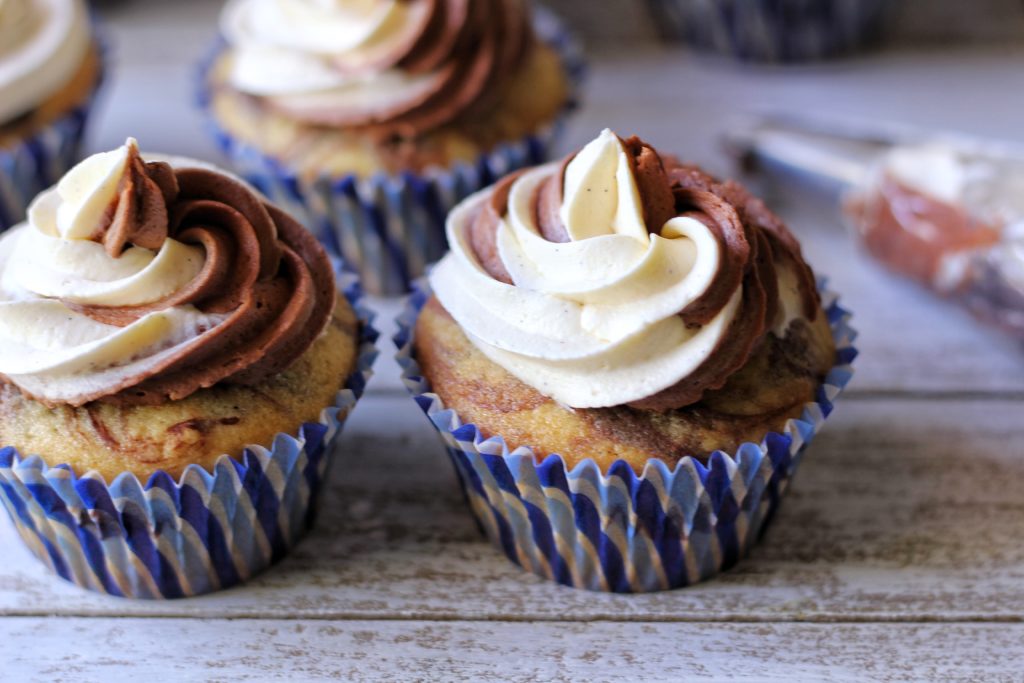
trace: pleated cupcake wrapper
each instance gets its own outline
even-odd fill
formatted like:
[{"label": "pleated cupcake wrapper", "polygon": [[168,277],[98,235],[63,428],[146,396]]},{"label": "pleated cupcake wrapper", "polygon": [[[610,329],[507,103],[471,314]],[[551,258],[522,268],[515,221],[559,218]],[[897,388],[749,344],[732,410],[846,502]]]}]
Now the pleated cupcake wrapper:
[{"label": "pleated cupcake wrapper", "polygon": [[277,434],[269,448],[259,445],[248,446],[241,461],[222,455],[211,472],[190,464],[177,482],[167,472],[155,472],[144,485],[133,473],[123,473],[108,485],[95,471],[78,477],[68,465],[48,466],[39,456],[23,457],[12,448],[0,449],[0,496],[23,540],[37,557],[62,577],[85,588],[117,596],[158,599],[192,596],[226,588],[252,577],[282,557],[312,523],[319,494],[344,422],[366,387],[377,352],[370,312],[360,304],[360,286],[352,274],[339,274],[339,282],[362,322],[357,368],[331,406],[324,409],[317,421],[304,423],[295,434]]},{"label": "pleated cupcake wrapper", "polygon": [[24,220],[29,203],[41,192],[57,183],[63,175],[79,161],[83,138],[96,96],[105,79],[105,63],[109,50],[101,29],[94,27],[94,35],[101,54],[101,72],[93,91],[87,99],[65,114],[11,145],[0,145],[0,233]]},{"label": "pleated cupcake wrapper", "polygon": [[224,46],[219,44],[200,68],[200,100],[214,138],[240,174],[292,214],[307,217],[306,223],[329,248],[339,251],[346,262],[358,272],[366,290],[372,294],[395,295],[408,292],[414,279],[424,274],[427,265],[439,259],[447,250],[444,224],[448,211],[464,198],[510,172],[547,161],[571,111],[575,108],[585,69],[581,47],[552,13],[535,7],[535,29],[542,40],[558,51],[572,87],[568,104],[555,121],[528,137],[499,145],[470,164],[461,161],[449,168],[433,167],[421,173],[377,174],[365,179],[355,175],[303,178],[288,166],[227,132],[209,111],[211,96],[206,76]]},{"label": "pleated cupcake wrapper", "polygon": [[748,551],[774,513],[812,439],[832,410],[834,401],[852,377],[854,330],[848,325],[849,313],[838,305],[836,295],[822,288],[824,306],[837,347],[836,362],[818,391],[816,400],[805,405],[800,419],[789,420],[782,433],[768,433],[760,443],[743,443],[733,454],[715,451],[706,464],[685,456],[674,468],[658,458],[648,461],[639,477],[625,461],[616,461],[605,474],[591,458],[570,469],[560,455],[550,455],[539,463],[529,446],[511,450],[500,435],[486,438],[474,424],[466,424],[430,390],[417,365],[412,346],[416,318],[430,295],[425,282],[419,282],[398,322],[397,357],[405,384],[442,438],[468,501],[485,534],[514,562],[542,577],[570,586],[600,591],[643,592],[683,587],[708,578],[732,565]]},{"label": "pleated cupcake wrapper", "polygon": [[850,52],[874,40],[879,36],[885,0],[648,0],[659,28],[666,37],[687,42],[698,47],[745,60],[771,62],[810,61]]}]

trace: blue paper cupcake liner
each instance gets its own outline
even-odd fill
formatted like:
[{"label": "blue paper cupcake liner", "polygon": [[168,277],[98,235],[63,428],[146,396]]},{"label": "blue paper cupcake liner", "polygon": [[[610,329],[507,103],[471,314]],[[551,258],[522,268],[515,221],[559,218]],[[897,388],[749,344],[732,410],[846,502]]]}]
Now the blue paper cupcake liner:
[{"label": "blue paper cupcake liner", "polygon": [[371,294],[394,295],[408,293],[414,280],[425,273],[427,265],[439,259],[447,250],[445,222],[448,211],[466,197],[512,171],[547,161],[570,113],[577,107],[585,66],[580,45],[553,14],[541,8],[533,8],[537,37],[557,50],[570,81],[569,101],[555,121],[523,139],[498,145],[471,164],[460,162],[449,168],[432,167],[423,172],[391,175],[382,172],[365,179],[352,175],[305,178],[256,147],[229,134],[209,111],[212,100],[207,76],[224,44],[217,46],[200,67],[199,102],[215,140],[239,174],[292,214],[308,218],[305,222],[328,247],[339,252],[344,260],[357,270],[366,290]]},{"label": "blue paper cupcake liner", "polygon": [[791,62],[816,60],[850,52],[873,41],[879,36],[885,5],[884,0],[649,0],[658,27],[667,38],[684,41],[695,46],[744,60],[770,62]]},{"label": "blue paper cupcake liner", "polygon": [[95,26],[94,35],[100,54],[101,65],[99,77],[90,96],[67,113],[35,131],[27,137],[7,146],[0,146],[0,233],[22,221],[31,202],[39,193],[53,185],[79,161],[83,138],[97,93],[105,80],[106,60],[109,51],[101,30]]},{"label": "blue paper cupcake liner", "polygon": [[706,464],[688,455],[673,468],[659,459],[650,459],[639,477],[625,461],[617,461],[605,472],[590,458],[570,469],[560,455],[550,455],[539,463],[530,447],[522,446],[510,451],[502,436],[485,437],[474,424],[466,424],[434,394],[420,372],[413,351],[414,323],[431,292],[423,281],[417,285],[398,321],[399,331],[395,338],[404,383],[442,438],[472,510],[489,539],[514,562],[541,577],[573,587],[611,592],[644,592],[679,588],[707,579],[737,562],[753,545],[776,510],[810,442],[834,407],[833,403],[852,377],[855,332],[848,324],[850,314],[838,305],[836,296],[822,287],[823,303],[837,347],[836,362],[817,393],[816,401],[805,404],[801,418],[788,421],[782,433],[768,433],[760,444],[744,443],[732,454],[716,450]]},{"label": "blue paper cupcake liner", "polygon": [[132,473],[122,473],[109,485],[95,471],[78,477],[68,465],[48,466],[39,456],[23,457],[11,447],[0,450],[0,497],[23,540],[40,560],[61,577],[86,588],[116,596],[157,599],[187,597],[222,589],[247,580],[281,558],[312,524],[321,485],[325,480],[344,422],[364,390],[377,354],[370,312],[360,303],[361,288],[353,274],[339,274],[339,284],[362,322],[357,367],[332,406],[325,408],[316,422],[303,423],[295,434],[278,434],[269,447],[249,445],[240,461],[224,454],[211,471],[190,464],[177,482],[167,472],[156,472],[144,484]]}]

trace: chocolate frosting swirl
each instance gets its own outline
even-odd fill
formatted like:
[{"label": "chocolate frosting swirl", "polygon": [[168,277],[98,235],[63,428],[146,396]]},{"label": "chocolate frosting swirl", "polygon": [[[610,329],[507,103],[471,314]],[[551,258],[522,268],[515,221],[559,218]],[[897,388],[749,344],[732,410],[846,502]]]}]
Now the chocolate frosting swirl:
[{"label": "chocolate frosting swirl", "polygon": [[205,263],[193,281],[161,300],[133,307],[85,305],[64,301],[68,307],[104,324],[124,327],[153,312],[180,306],[193,306],[201,312],[226,314],[224,321],[193,339],[141,375],[129,377],[101,394],[80,395],[72,403],[77,406],[96,399],[137,404],[177,400],[217,383],[254,384],[286,368],[308,349],[328,324],[337,298],[332,267],[322,248],[308,231],[278,208],[264,201],[240,182],[220,172],[199,168],[174,168],[163,162],[145,163],[133,147],[115,199],[92,237],[112,256],[119,256],[128,244],[157,250],[169,237],[205,251]]},{"label": "chocolate frosting swirl", "polygon": [[[780,312],[779,270],[784,268],[795,274],[802,316],[813,322],[820,306],[813,273],[803,259],[800,246],[779,218],[742,186],[732,181],[721,182],[698,168],[658,154],[650,145],[635,137],[620,141],[628,156],[642,206],[643,218],[649,233],[657,234],[668,221],[676,217],[692,217],[707,227],[718,244],[720,257],[711,284],[677,314],[689,328],[700,328],[718,315],[738,290],[742,292],[740,308],[708,357],[696,370],[673,385],[650,396],[627,403],[632,407],[662,412],[680,408],[699,401],[706,391],[723,387],[730,376],[742,367],[760,342],[776,323]],[[469,241],[477,261],[493,279],[512,285],[512,280],[498,252],[497,231],[509,210],[509,191],[522,174],[504,178],[470,219]],[[571,155],[535,190],[532,201],[536,225],[542,238],[554,243],[570,241],[559,211],[564,199],[566,168],[576,155]]]},{"label": "chocolate frosting swirl", "polygon": [[[396,71],[408,77],[425,79],[419,86],[398,94],[385,104],[366,106],[349,97],[318,98],[317,93],[267,96],[252,92],[270,107],[300,121],[316,125],[359,128],[376,137],[413,137],[449,122],[486,104],[490,97],[522,64],[533,39],[528,8],[522,0],[408,0],[409,18],[397,35],[371,50],[351,50],[327,57],[319,66],[334,70],[341,82],[346,78],[366,80],[370,88],[375,75]],[[241,17],[247,11],[258,12],[260,7],[247,8],[239,2]]]}]

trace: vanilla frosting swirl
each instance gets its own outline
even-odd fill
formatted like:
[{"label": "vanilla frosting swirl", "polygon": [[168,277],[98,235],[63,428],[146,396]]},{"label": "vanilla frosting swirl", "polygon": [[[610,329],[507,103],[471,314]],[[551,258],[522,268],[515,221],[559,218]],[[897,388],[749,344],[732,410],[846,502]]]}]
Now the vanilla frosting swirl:
[{"label": "vanilla frosting swirl", "polygon": [[28,221],[0,237],[0,374],[29,396],[48,404],[80,405],[98,399],[145,403],[181,398],[219,382],[251,384],[285,368],[305,351],[326,326],[334,306],[335,289],[332,270],[325,254],[309,233],[238,180],[198,162],[183,160],[144,162],[133,139],[125,147],[86,159],[31,204]]},{"label": "vanilla frosting swirl", "polygon": [[625,142],[608,130],[562,164],[549,164],[506,179],[495,188],[476,194],[451,212],[447,226],[451,251],[431,273],[431,287],[440,301],[483,354],[538,391],[576,409],[627,405],[664,411],[697,401],[707,389],[720,387],[745,361],[765,333],[784,334],[792,318],[816,316],[817,302],[811,273],[800,256],[799,247],[778,220],[736,184],[722,184],[695,169],[672,163],[667,166],[654,150],[635,138]]},{"label": "vanilla frosting swirl", "polygon": [[83,0],[0,0],[0,125],[29,112],[70,82],[86,55],[91,43],[91,34],[86,7]]},{"label": "vanilla frosting swirl", "polygon": [[528,12],[522,0],[230,0],[222,15],[222,32],[233,50],[229,85],[301,121],[318,125],[364,127],[378,135],[413,135],[446,123],[481,101],[520,66],[529,42]]}]

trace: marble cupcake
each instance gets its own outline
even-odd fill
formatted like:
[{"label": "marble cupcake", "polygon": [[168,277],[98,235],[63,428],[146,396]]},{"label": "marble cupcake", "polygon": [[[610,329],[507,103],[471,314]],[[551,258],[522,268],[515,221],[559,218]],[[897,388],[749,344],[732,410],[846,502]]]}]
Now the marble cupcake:
[{"label": "marble cupcake", "polygon": [[132,139],[122,148],[87,158],[31,204],[27,222],[7,232],[0,242],[0,496],[30,548],[61,576],[87,587],[117,595],[155,598],[193,595],[232,585],[259,571],[283,555],[307,527],[342,423],[363,389],[373,355],[373,331],[358,304],[356,287],[339,296],[335,269],[321,245],[301,225],[236,178],[200,162],[170,157],[143,157]]},{"label": "marble cupcake", "polygon": [[745,61],[794,63],[825,59],[853,53],[877,42],[884,29],[887,8],[884,0],[648,0],[658,28],[665,38],[683,41],[703,50],[711,51]]},{"label": "marble cupcake", "polygon": [[0,0],[0,231],[23,219],[29,202],[41,191],[55,182],[78,160],[80,145],[94,95],[102,78],[102,51],[96,38],[83,0]]},{"label": "marble cupcake", "polygon": [[508,171],[542,161],[563,116],[572,102],[581,66],[571,41],[550,14],[533,14],[525,0],[429,0],[395,1],[231,0],[224,9],[221,28],[227,46],[219,50],[204,74],[204,97],[219,141],[244,175],[277,200],[309,214],[316,229],[339,246],[347,260],[358,265],[368,289],[389,294],[408,290],[409,283],[444,252],[444,216],[454,203]]},{"label": "marble cupcake", "polygon": [[455,208],[447,223],[451,251],[430,274],[429,289],[415,296],[397,341],[407,383],[445,440],[475,513],[492,538],[514,561],[543,576],[574,586],[613,591],[643,591],[685,586],[735,562],[755,539],[773,511],[806,446],[850,376],[851,333],[831,294],[824,301],[798,244],[779,219],[737,183],[721,181],[661,154],[637,138],[624,140],[607,131],[567,160],[510,176]]}]

